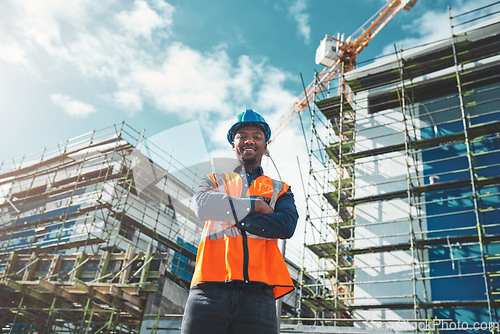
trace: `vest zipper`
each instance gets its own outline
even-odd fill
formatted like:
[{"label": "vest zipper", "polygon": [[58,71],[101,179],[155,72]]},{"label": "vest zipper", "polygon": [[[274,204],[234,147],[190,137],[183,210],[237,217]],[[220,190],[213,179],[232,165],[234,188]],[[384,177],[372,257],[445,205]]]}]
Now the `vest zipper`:
[{"label": "vest zipper", "polygon": [[248,270],[249,260],[248,241],[246,232],[243,230],[241,230],[242,235],[243,251],[243,277],[246,284],[250,281],[249,276]]}]

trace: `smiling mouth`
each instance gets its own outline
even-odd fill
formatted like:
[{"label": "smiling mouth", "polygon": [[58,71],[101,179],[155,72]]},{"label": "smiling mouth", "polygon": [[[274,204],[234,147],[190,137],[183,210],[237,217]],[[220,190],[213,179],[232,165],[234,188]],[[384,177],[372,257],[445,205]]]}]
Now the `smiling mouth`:
[{"label": "smiling mouth", "polygon": [[243,147],[242,150],[243,153],[250,152],[255,152],[256,150],[256,148],[254,147]]}]

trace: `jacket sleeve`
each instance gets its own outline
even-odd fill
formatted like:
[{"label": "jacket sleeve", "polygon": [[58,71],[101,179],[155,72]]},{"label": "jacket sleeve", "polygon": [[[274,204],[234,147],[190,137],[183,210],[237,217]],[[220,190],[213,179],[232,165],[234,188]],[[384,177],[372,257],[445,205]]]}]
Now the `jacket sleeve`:
[{"label": "jacket sleeve", "polygon": [[285,193],[278,198],[274,209],[275,213],[269,214],[252,214],[247,216],[242,220],[236,223],[236,226],[252,234],[271,239],[284,239],[291,238],[295,230],[299,216],[296,208],[293,194],[289,188]]},{"label": "jacket sleeve", "polygon": [[241,198],[230,196],[217,190],[209,177],[205,177],[200,184],[198,190],[194,196],[194,211],[197,217],[202,220],[227,221],[240,221],[249,215],[255,213],[255,201],[250,198]]}]

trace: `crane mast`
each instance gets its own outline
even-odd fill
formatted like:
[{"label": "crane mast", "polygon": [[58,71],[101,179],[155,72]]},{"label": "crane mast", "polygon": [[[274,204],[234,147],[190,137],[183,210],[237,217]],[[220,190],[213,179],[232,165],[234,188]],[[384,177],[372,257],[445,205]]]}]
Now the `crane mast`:
[{"label": "crane mast", "polygon": [[315,97],[321,91],[333,80],[342,69],[347,72],[355,68],[356,64],[356,57],[388,22],[402,9],[409,11],[418,0],[392,0],[388,2],[357,30],[344,41],[341,39],[326,35],[321,42],[316,55],[316,62],[326,66],[305,89],[292,105],[288,113],[281,116],[276,124],[272,129],[274,140],[284,128],[286,128],[297,115],[304,110]]}]

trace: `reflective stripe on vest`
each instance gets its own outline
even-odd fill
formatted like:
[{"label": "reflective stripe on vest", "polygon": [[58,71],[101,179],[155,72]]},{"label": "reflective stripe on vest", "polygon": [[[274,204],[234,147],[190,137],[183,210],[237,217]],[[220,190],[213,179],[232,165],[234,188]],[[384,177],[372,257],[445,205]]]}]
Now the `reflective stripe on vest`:
[{"label": "reflective stripe on vest", "polygon": [[[275,299],[292,291],[294,287],[283,257],[278,247],[276,239],[269,239],[246,232],[243,236],[241,230],[234,226],[234,222],[206,221],[198,251],[195,270],[191,284],[193,286],[202,282],[212,282],[245,281],[246,275],[251,282],[260,282],[268,284],[274,288]],[[274,209],[277,199],[288,190],[289,185],[262,175],[257,178],[248,188],[245,197],[257,197],[262,199]],[[216,188],[231,196],[241,197],[244,190],[242,177],[237,173],[232,172],[223,174],[210,174],[209,177]],[[248,268],[244,268],[244,253],[248,254]],[[244,245],[249,249],[245,253]],[[246,244],[242,241],[246,237]],[[244,217],[236,217],[240,220]]]}]

